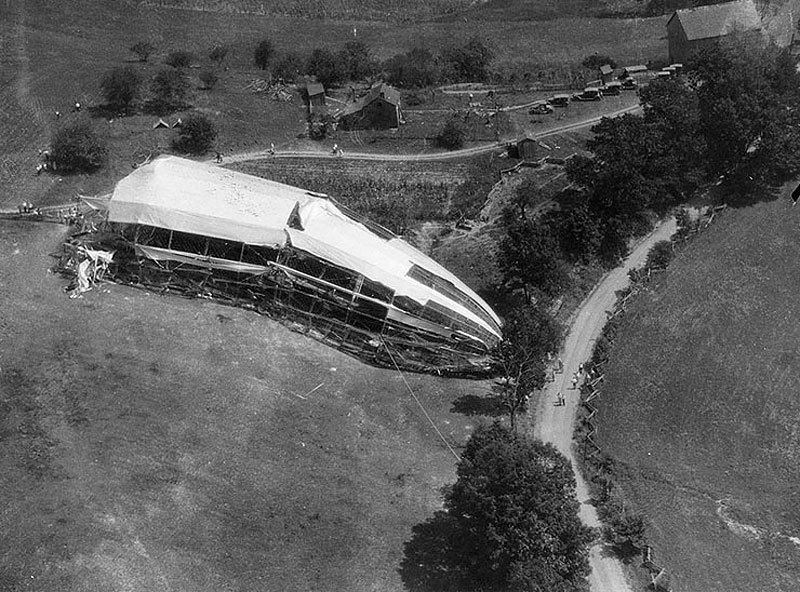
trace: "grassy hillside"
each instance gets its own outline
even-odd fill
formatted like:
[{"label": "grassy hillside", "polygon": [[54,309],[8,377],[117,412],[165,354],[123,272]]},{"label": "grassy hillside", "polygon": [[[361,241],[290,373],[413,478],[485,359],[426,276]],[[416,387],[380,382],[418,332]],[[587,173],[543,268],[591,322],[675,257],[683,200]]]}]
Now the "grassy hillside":
[{"label": "grassy hillside", "polygon": [[[0,131],[5,139],[0,145],[0,182],[4,188],[0,203],[9,208],[24,200],[40,203],[63,203],[77,194],[107,190],[152,148],[170,143],[167,135],[152,131],[154,116],[141,115],[108,121],[104,118],[90,118],[88,113],[72,114],[69,109],[78,100],[86,107],[100,103],[99,83],[106,70],[131,62],[134,56],[126,49],[138,40],[151,40],[158,48],[149,65],[131,64],[150,77],[170,50],[194,51],[200,64],[208,65],[207,52],[218,43],[230,44],[231,52],[217,87],[211,92],[198,90],[197,69],[190,69],[188,75],[194,88],[191,103],[211,117],[220,131],[219,146],[223,152],[292,143],[304,129],[304,111],[298,96],[291,104],[277,103],[245,89],[251,80],[265,76],[252,65],[252,50],[258,40],[269,37],[280,52],[290,51],[305,55],[318,45],[338,48],[353,37],[353,27],[381,60],[418,44],[435,49],[462,42],[478,34],[494,48],[498,67],[518,65],[535,73],[538,66],[576,63],[595,51],[615,56],[620,62],[639,62],[664,54],[663,20],[562,19],[544,22],[522,22],[510,12],[507,20],[480,21],[475,19],[402,24],[382,22],[322,20],[166,9],[129,2],[110,3],[100,0],[77,0],[63,4],[36,0],[11,0],[0,4]],[[46,147],[55,128],[73,118],[89,119],[110,145],[110,165],[94,176],[59,177],[50,175],[35,176],[38,150]],[[63,114],[61,119],[54,118],[57,110]]]},{"label": "grassy hillside", "polygon": [[[0,433],[0,488],[4,505],[0,518],[0,590],[119,591],[127,590],[220,591],[403,590],[397,570],[413,525],[428,519],[440,503],[439,488],[454,479],[454,461],[408,394],[398,373],[372,368],[256,314],[203,301],[161,296],[110,284],[71,301],[62,291],[63,279],[45,273],[64,227],[3,222],[0,226]],[[456,396],[484,392],[486,383],[410,375],[407,379],[446,437],[457,446],[465,443],[473,421],[449,411]]]},{"label": "grassy hillside", "polygon": [[800,379],[800,277],[797,272],[800,255],[800,209],[792,208],[785,191],[779,200],[728,212],[678,256],[655,288],[634,302],[617,338],[599,405],[599,441],[619,462],[620,480],[635,506],[640,507],[653,522],[649,534],[660,561],[674,574],[677,591],[796,591],[800,585],[800,531]]}]

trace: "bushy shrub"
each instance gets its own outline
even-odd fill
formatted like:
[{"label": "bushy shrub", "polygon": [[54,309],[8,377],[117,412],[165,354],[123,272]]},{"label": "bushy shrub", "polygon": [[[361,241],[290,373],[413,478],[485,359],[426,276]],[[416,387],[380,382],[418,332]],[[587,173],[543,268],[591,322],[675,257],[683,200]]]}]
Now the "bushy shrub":
[{"label": "bushy shrub", "polygon": [[289,53],[284,55],[274,64],[273,73],[275,78],[287,82],[293,82],[300,74],[303,67],[303,63],[300,57],[293,53]]},{"label": "bushy shrub", "polygon": [[228,54],[230,49],[228,45],[216,45],[210,50],[209,55],[209,59],[213,62],[219,65],[224,61]]},{"label": "bushy shrub", "polygon": [[463,125],[456,119],[450,119],[442,128],[436,138],[436,142],[437,146],[450,150],[456,150],[462,148],[466,139],[466,132]]},{"label": "bushy shrub", "polygon": [[667,240],[657,242],[653,245],[648,253],[646,263],[646,268],[651,268],[662,269],[666,268],[674,256],[674,251],[672,242]]},{"label": "bushy shrub", "polygon": [[216,72],[212,69],[205,69],[200,72],[199,77],[204,89],[209,90],[213,89],[218,82],[219,78]]},{"label": "bushy shrub", "polygon": [[129,48],[131,52],[135,53],[138,57],[141,62],[147,62],[150,56],[155,50],[154,45],[148,42],[141,41],[136,43]]},{"label": "bushy shrub", "polygon": [[90,173],[102,167],[105,163],[108,151],[105,142],[101,140],[87,123],[79,122],[64,127],[56,131],[51,143],[51,152],[53,163],[60,172],[70,173],[83,172]]},{"label": "bushy shrub", "polygon": [[177,68],[186,68],[190,66],[194,55],[187,51],[175,51],[168,54],[164,61],[168,65]]},{"label": "bushy shrub", "polygon": [[173,142],[173,147],[178,151],[190,154],[197,155],[206,153],[212,146],[217,136],[217,132],[212,122],[205,115],[198,113],[192,113],[183,119],[178,137]]},{"label": "bushy shrub", "polygon": [[172,68],[163,68],[155,75],[150,84],[151,100],[151,107],[158,112],[164,112],[182,107],[185,103],[188,92],[188,84],[180,70]]},{"label": "bushy shrub", "polygon": [[139,94],[141,83],[141,77],[135,69],[129,66],[113,68],[105,74],[101,82],[101,91],[107,103],[114,108],[127,110]]},{"label": "bushy shrub", "polygon": [[305,67],[305,73],[313,76],[327,88],[339,83],[345,78],[339,62],[335,54],[328,50],[323,48],[316,48],[312,52],[306,62]]},{"label": "bushy shrub", "polygon": [[271,41],[265,39],[259,42],[254,49],[254,62],[256,66],[262,70],[266,70],[274,54],[274,47]]}]

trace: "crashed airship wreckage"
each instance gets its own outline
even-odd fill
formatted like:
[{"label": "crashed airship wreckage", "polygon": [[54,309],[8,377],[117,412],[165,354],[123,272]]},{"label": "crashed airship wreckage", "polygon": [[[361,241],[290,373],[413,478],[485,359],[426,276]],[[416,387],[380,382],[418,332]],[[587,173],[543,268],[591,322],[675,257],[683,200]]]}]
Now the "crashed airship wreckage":
[{"label": "crashed airship wreckage", "polygon": [[372,364],[440,374],[483,375],[492,370],[491,351],[502,338],[500,319],[484,301],[453,274],[385,228],[375,224],[323,195],[219,167],[166,155],[144,165],[119,182],[111,195],[84,199],[93,209],[87,216],[89,230],[71,236],[64,249],[73,253],[113,252],[106,275],[115,281],[162,291],[208,298],[262,312],[323,342]]}]

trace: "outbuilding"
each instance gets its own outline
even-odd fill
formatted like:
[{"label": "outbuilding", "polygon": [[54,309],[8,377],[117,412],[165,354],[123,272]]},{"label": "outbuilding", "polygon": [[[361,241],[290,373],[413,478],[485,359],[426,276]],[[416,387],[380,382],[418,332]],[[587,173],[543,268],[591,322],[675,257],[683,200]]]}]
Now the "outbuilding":
[{"label": "outbuilding", "polygon": [[755,5],[752,0],[736,0],[738,1],[677,10],[666,24],[669,49],[670,62],[685,62],[693,54],[734,33],[761,34],[762,23]]},{"label": "outbuilding", "polygon": [[400,93],[394,88],[382,82],[372,86],[367,94],[354,102],[348,105],[335,116],[344,129],[384,129],[397,128],[403,122]]},{"label": "outbuilding", "polygon": [[307,83],[306,90],[308,105],[309,115],[321,112],[324,112],[326,108],[326,99],[324,86],[320,83],[316,82]]},{"label": "outbuilding", "polygon": [[536,157],[538,144],[536,140],[529,137],[525,137],[517,141],[516,146],[516,157],[522,160],[532,160]]},{"label": "outbuilding", "polygon": [[600,78],[603,83],[607,83],[612,79],[614,71],[613,67],[609,64],[605,64],[600,66],[599,70]]}]

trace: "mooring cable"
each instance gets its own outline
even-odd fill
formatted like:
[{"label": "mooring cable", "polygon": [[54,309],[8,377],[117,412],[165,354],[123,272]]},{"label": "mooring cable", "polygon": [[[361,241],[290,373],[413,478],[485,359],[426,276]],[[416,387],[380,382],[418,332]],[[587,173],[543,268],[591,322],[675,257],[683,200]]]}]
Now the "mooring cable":
[{"label": "mooring cable", "polygon": [[442,441],[457,461],[461,460],[459,456],[452,447],[438,428],[412,389],[398,365],[388,346],[381,335],[381,340],[390,358],[409,392],[420,408],[427,419]]}]

